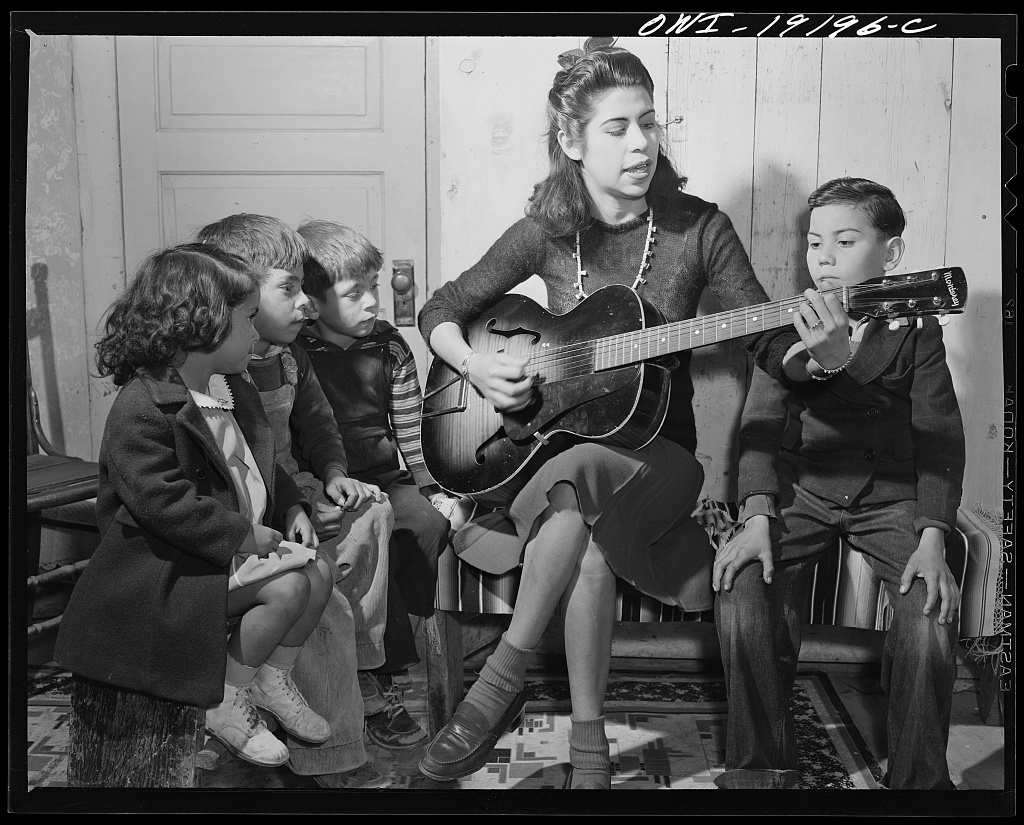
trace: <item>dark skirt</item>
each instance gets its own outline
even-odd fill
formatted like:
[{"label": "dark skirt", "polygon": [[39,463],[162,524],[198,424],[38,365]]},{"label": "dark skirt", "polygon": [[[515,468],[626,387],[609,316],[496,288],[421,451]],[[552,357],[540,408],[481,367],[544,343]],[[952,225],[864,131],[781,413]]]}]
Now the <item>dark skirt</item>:
[{"label": "dark skirt", "polygon": [[578,444],[547,461],[514,500],[508,512],[518,538],[516,544],[521,554],[537,520],[549,505],[548,493],[559,482],[570,483],[576,491],[584,519],[590,527],[592,540],[616,575],[649,596],[687,611],[700,611],[712,608],[711,571],[714,555],[706,530],[692,517],[704,481],[703,469],[694,456],[672,441],[658,437],[642,449],[632,450],[591,443]]}]

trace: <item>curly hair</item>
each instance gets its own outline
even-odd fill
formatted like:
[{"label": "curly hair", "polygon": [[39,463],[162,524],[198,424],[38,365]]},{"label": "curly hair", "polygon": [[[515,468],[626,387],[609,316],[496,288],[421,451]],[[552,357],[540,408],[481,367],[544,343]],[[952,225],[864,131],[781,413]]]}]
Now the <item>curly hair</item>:
[{"label": "curly hair", "polygon": [[865,214],[877,230],[888,239],[901,236],[906,226],[906,215],[891,190],[883,185],[864,178],[840,177],[829,181],[817,188],[808,198],[808,204],[811,210],[817,207],[834,204],[844,204],[859,210]]},{"label": "curly hair", "polygon": [[[537,221],[549,236],[562,237],[584,229],[592,223],[591,200],[584,181],[580,163],[569,158],[559,145],[558,134],[561,130],[575,142],[582,142],[599,98],[612,89],[642,87],[654,98],[654,80],[640,59],[626,49],[614,47],[599,47],[583,53],[571,66],[556,73],[547,100],[547,145],[549,168],[547,177],[535,185],[526,210],[526,215]],[[659,146],[657,165],[648,193],[648,199],[655,203],[677,196],[687,180],[677,172],[665,154],[663,146]]]},{"label": "curly hair", "polygon": [[151,254],[140,266],[128,287],[111,305],[106,314],[104,334],[96,344],[96,361],[100,376],[112,376],[115,385],[122,386],[140,369],[159,369],[180,364],[185,354],[192,351],[213,352],[231,332],[232,311],[260,287],[250,262],[209,244],[193,243],[173,247]]},{"label": "curly hair", "polygon": [[280,220],[274,217],[248,213],[238,213],[209,224],[198,231],[195,240],[200,243],[211,244],[251,262],[262,285],[270,268],[293,270],[302,265],[306,255],[305,244],[297,232]]},{"label": "curly hair", "polygon": [[331,287],[343,280],[369,282],[383,265],[382,252],[360,233],[342,224],[327,220],[306,220],[298,228],[298,233],[303,239],[307,248],[307,256],[304,265],[304,275],[303,288],[306,293],[322,301]]}]

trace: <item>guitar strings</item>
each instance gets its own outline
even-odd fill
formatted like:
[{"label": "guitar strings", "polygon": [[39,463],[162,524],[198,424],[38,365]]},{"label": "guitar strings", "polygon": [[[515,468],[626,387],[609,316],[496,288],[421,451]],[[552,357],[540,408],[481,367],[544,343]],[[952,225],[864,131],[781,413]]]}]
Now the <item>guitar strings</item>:
[{"label": "guitar strings", "polygon": [[[804,299],[803,295],[759,305],[752,305],[723,312],[634,330],[584,342],[564,345],[531,357],[531,371],[541,375],[554,372],[560,380],[593,373],[596,358],[600,355],[609,355],[616,351],[625,352],[625,348],[633,349],[646,343],[648,350],[647,357],[631,359],[623,363],[637,363],[653,357],[650,352],[653,337],[675,338],[679,342],[685,334],[691,337],[704,333],[705,329],[732,329],[741,324],[745,330],[750,322],[764,316],[792,312]],[[864,296],[892,291],[894,284],[864,284],[845,287],[846,293]],[[844,287],[822,291],[822,296],[844,292]],[[725,340],[742,337],[745,333],[737,335],[729,334]],[[769,328],[777,328],[791,323],[787,320]],[[912,285],[912,282],[896,282],[898,286]]]}]

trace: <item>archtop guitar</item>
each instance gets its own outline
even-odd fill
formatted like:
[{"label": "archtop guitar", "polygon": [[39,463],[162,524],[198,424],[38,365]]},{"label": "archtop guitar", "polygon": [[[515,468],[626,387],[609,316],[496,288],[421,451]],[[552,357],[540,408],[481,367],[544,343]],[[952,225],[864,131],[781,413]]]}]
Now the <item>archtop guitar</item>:
[{"label": "archtop guitar", "polygon": [[[439,358],[433,358],[426,382],[421,429],[424,460],[435,480],[445,490],[495,508],[509,503],[546,459],[584,439],[637,450],[655,437],[666,418],[670,385],[669,370],[655,360],[679,352],[791,325],[803,296],[667,323],[661,313],[628,286],[614,285],[599,289],[566,314],[554,315],[532,300],[519,294],[506,295],[468,327],[468,342],[475,352],[529,356],[528,372],[538,376],[534,399],[526,409],[512,413],[499,413],[461,374]],[[967,284],[962,268],[951,267],[875,279],[861,284],[822,291],[838,295],[849,316],[888,319],[962,313],[967,302]]]}]

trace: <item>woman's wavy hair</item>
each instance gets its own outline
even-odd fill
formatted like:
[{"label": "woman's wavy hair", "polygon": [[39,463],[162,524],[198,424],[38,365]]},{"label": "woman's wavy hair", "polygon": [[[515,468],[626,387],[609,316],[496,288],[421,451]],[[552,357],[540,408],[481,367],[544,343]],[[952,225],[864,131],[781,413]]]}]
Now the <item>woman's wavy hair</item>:
[{"label": "woman's wavy hair", "polygon": [[[561,130],[576,143],[583,143],[586,128],[592,118],[598,99],[612,89],[642,87],[654,98],[654,85],[652,77],[640,59],[628,50],[612,46],[612,38],[589,38],[582,50],[577,49],[558,56],[563,69],[556,73],[547,101],[547,143],[549,170],[547,177],[535,185],[526,210],[527,215],[537,221],[548,236],[561,237],[584,229],[592,223],[591,200],[584,181],[580,162],[569,158],[558,143],[558,134]],[[678,195],[687,180],[676,171],[666,155],[663,143],[659,148],[657,166],[648,193],[648,200],[655,203]]]},{"label": "woman's wavy hair", "polygon": [[132,281],[107,310],[104,333],[96,345],[99,376],[112,376],[115,385],[122,386],[140,369],[158,370],[180,364],[185,354],[192,351],[213,352],[230,334],[233,310],[260,288],[258,280],[247,260],[208,244],[190,243],[169,248],[152,254],[141,264]]}]

